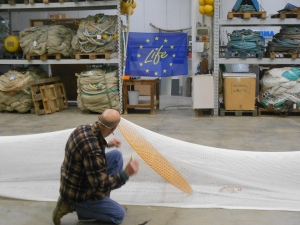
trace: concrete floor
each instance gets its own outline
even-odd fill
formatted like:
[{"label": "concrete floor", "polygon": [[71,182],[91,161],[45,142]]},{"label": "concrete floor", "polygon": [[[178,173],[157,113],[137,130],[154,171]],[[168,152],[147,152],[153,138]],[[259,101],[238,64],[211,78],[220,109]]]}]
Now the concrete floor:
[{"label": "concrete floor", "polygon": [[[127,115],[121,115],[126,119],[141,126],[158,133],[171,137],[193,143],[222,148],[249,151],[298,151],[298,141],[300,130],[300,118],[296,116],[282,117],[277,116],[245,117],[212,117],[208,115],[196,118],[194,112],[191,108],[191,98],[161,96],[160,110],[156,110],[154,115],[150,115],[148,110],[134,110]],[[300,225],[300,212],[280,211],[245,210],[211,209],[190,209],[142,206],[128,206],[128,211],[122,225],[138,225],[150,220],[146,225],[197,225],[202,224],[211,225]],[[0,113],[0,135],[5,136],[38,133],[54,131],[76,127],[81,124],[86,124],[94,122],[98,114],[83,114],[75,105],[65,110],[48,115],[38,116],[32,114]],[[55,206],[55,202],[41,202],[17,200],[0,197],[0,225],[52,225],[51,215]],[[73,213],[62,218],[62,225],[78,225],[77,215]]]}]

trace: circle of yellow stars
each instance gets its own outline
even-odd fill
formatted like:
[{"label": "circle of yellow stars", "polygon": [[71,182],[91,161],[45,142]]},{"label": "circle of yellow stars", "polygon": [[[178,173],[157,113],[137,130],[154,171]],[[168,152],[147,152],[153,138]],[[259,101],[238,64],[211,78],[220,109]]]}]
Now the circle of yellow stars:
[{"label": "circle of yellow stars", "polygon": [[[157,35],[155,38],[156,42],[157,40],[158,42],[159,38]],[[163,69],[163,73],[167,73],[167,69]],[[142,49],[145,47],[142,45],[140,45],[139,48]],[[148,69],[146,69],[145,72],[148,73],[151,71]],[[159,73],[156,71],[153,73],[157,76]],[[146,42],[147,43],[151,42],[150,41],[147,37]],[[164,39],[164,43],[166,43],[169,41],[166,39]],[[172,45],[171,44],[170,49],[174,49],[174,46]],[[141,56],[141,54],[137,54],[137,57],[140,58]],[[173,54],[172,57],[175,58],[176,56],[176,54]],[[143,64],[143,63],[139,63],[139,64],[142,68]],[[170,63],[169,66],[172,67],[173,65],[173,63]],[[158,50],[158,48],[155,49]]]}]

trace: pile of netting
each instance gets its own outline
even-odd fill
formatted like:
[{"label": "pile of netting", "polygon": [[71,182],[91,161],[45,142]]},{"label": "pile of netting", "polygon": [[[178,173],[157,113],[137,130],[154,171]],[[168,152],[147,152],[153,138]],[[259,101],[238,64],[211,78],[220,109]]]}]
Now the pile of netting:
[{"label": "pile of netting", "polygon": [[4,57],[7,53],[5,47],[4,48],[4,43],[5,39],[9,36],[10,32],[10,29],[8,24],[9,24],[8,20],[5,19],[0,16],[0,58],[4,58]]},{"label": "pile of netting", "polygon": [[285,112],[293,110],[293,105],[296,104],[300,107],[300,70],[296,68],[292,67],[286,67],[282,68],[275,68],[267,71],[264,75],[260,82],[262,88],[261,91],[261,98],[259,99],[260,103],[269,108],[279,112]]},{"label": "pile of netting", "polygon": [[61,54],[66,57],[74,57],[73,50],[71,46],[71,41],[74,33],[71,29],[66,27],[62,25],[47,25],[39,27],[31,27],[25,29],[19,33],[19,41],[24,55],[29,54],[36,54],[40,55],[47,54]]},{"label": "pile of netting", "polygon": [[240,12],[253,12],[257,11],[255,7],[252,5],[244,4],[246,5],[240,5],[240,6],[237,11]]},{"label": "pile of netting", "polygon": [[78,107],[82,110],[89,110],[89,111],[102,113],[104,110],[109,108],[119,110],[120,105],[119,90],[119,80],[117,74],[117,67],[107,67],[109,68],[98,69],[96,68],[89,71],[85,71],[75,75],[79,78],[77,78],[77,92],[78,94],[77,99]]},{"label": "pile of netting", "polygon": [[[139,162],[139,171],[136,176],[132,176],[124,186],[111,192],[111,198],[121,204],[131,205],[162,206],[186,208],[221,208],[300,211],[300,175],[299,171],[300,159],[300,151],[288,152],[268,152],[258,151],[252,152],[217,148],[194,144],[167,137],[138,126],[126,120],[122,119],[114,134],[107,137],[108,141],[115,137],[123,143],[119,149],[122,153],[125,166],[132,156]],[[49,201],[57,201],[59,195],[60,175],[60,169],[65,153],[65,144],[73,129],[32,135],[8,136],[0,136],[0,196],[30,200]],[[175,185],[180,185],[181,180],[171,173],[173,169],[179,172],[191,187],[192,193],[188,194],[180,189]],[[170,180],[163,178],[159,172],[168,173]],[[164,158],[169,164],[156,160],[158,155]],[[145,154],[135,150],[138,146]]]},{"label": "pile of netting", "polygon": [[29,69],[24,71],[10,70],[6,73],[0,76],[0,111],[17,111],[21,113],[28,112],[33,106],[32,96],[30,90],[30,81],[36,80],[48,77],[48,75],[43,69],[38,67],[39,68]]},{"label": "pile of netting", "polygon": [[283,52],[300,53],[300,26],[283,26],[280,30],[280,32],[274,35],[272,41],[268,42],[268,44],[267,48],[268,52]]},{"label": "pile of netting", "polygon": [[74,36],[72,40],[72,47],[75,52],[89,53],[90,52],[116,52],[118,47],[118,15],[111,15],[97,14],[94,16],[89,16],[86,18],[81,20],[77,31],[77,35]]},{"label": "pile of netting", "polygon": [[249,29],[243,29],[241,30],[235,30],[230,34],[228,34],[229,38],[229,40],[227,46],[227,52],[229,52],[225,54],[241,53],[244,52],[244,53],[255,54],[262,53],[262,47],[264,47],[265,41],[263,37],[261,36],[259,32],[256,32]]}]

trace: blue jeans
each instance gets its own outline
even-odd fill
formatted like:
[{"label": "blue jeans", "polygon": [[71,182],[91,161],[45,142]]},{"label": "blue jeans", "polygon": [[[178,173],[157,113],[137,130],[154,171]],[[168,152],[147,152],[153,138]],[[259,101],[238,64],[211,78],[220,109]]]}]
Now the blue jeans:
[{"label": "blue jeans", "polygon": [[[126,213],[125,209],[119,204],[108,197],[106,197],[98,201],[93,201],[77,203],[75,204],[76,208],[77,215],[79,220],[98,220],[104,222],[108,222],[116,224],[120,224],[123,220]],[[113,174],[120,173],[123,169],[123,160],[121,152],[117,150],[113,150],[107,153],[106,152],[107,166],[108,164],[107,171],[108,175]]]}]

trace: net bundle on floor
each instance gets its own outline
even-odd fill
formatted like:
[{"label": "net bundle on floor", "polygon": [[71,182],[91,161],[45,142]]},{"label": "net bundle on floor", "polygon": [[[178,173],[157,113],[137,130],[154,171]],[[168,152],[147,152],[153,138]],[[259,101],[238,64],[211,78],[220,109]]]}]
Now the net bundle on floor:
[{"label": "net bundle on floor", "polygon": [[36,80],[48,77],[48,74],[43,69],[38,67],[32,70],[23,71],[11,70],[4,74],[0,76],[0,111],[17,111],[21,113],[28,112],[33,106],[32,95],[30,89],[30,81]]},{"label": "net bundle on floor", "polygon": [[[122,140],[121,151],[123,155],[125,166],[133,154],[140,164],[140,169],[137,175],[130,178],[126,184],[119,189],[112,191],[111,198],[120,203],[130,205],[163,206],[187,208],[215,208],[248,209],[279,210],[300,211],[300,175],[299,171],[300,159],[300,152],[250,152],[216,148],[193,144],[164,136],[142,128],[122,118],[120,126],[113,137]],[[31,135],[0,137],[0,196],[32,200],[51,201],[57,201],[59,193],[60,167],[64,157],[64,148],[69,135],[73,129],[54,132]],[[193,193],[184,192],[180,187],[188,187],[189,184]],[[161,165],[165,159],[168,163]],[[162,156],[164,160],[156,160]],[[126,132],[126,138],[121,134]]]},{"label": "net bundle on floor", "polygon": [[72,37],[76,34],[70,29],[62,25],[46,25],[44,26],[27,28],[19,33],[19,41],[24,55],[29,54],[36,54],[40,55],[47,54],[61,54],[66,57],[72,57],[74,56],[72,47],[71,46]]},{"label": "net bundle on floor", "polygon": [[84,53],[97,52],[101,53],[106,52],[116,52],[118,45],[118,15],[111,15],[97,14],[93,16],[89,16],[86,18],[81,20],[79,26],[77,30],[77,35],[74,36],[72,40],[72,47],[75,52],[80,52]]},{"label": "net bundle on floor", "polygon": [[264,106],[272,108],[276,110],[282,111],[289,110],[293,110],[293,105],[294,103],[300,106],[300,69],[292,67],[285,67],[283,68],[275,68],[267,71],[264,75],[260,82],[262,89],[262,93],[260,101]]},{"label": "net bundle on floor", "polygon": [[102,113],[105,109],[109,108],[119,110],[120,103],[119,92],[119,80],[117,75],[117,71],[115,67],[109,67],[105,69],[93,69],[89,71],[85,71],[80,73],[81,74],[76,74],[77,78],[77,99],[78,107],[82,110],[88,110],[94,112]]}]

